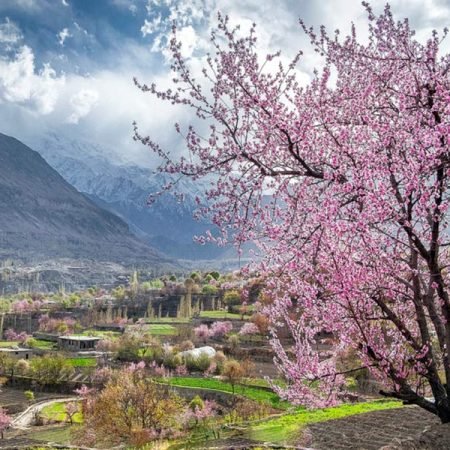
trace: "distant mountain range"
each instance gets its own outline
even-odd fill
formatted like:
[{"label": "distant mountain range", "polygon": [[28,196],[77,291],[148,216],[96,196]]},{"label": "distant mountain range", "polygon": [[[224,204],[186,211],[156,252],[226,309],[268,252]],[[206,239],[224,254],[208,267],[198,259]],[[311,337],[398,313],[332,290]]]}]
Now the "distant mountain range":
[{"label": "distant mountain range", "polygon": [[[70,184],[36,152],[14,138],[0,134],[0,259],[4,260],[9,258],[26,262],[49,260],[58,258],[87,259],[112,262],[130,266],[160,266],[171,261],[141,241],[129,231],[129,226],[120,218],[99,206],[77,190]],[[81,174],[88,169],[88,165],[72,162],[66,160],[66,179],[71,166],[78,169],[73,175],[78,185],[82,184]],[[123,196],[132,193],[124,187],[132,188],[124,178],[122,188],[119,183],[115,188],[118,192],[123,188]],[[105,193],[110,187],[104,186]],[[99,184],[97,189],[102,189]]]},{"label": "distant mountain range", "polygon": [[193,213],[195,209],[195,197],[203,195],[206,186],[182,179],[177,185],[177,191],[184,195],[185,200],[180,204],[173,195],[167,194],[159,198],[150,206],[146,206],[149,194],[160,191],[162,186],[169,180],[165,174],[155,174],[152,170],[127,163],[115,152],[88,141],[70,139],[54,133],[49,133],[33,143],[33,148],[40,152],[47,162],[78,190],[84,193],[97,205],[112,212],[120,217],[128,224],[135,235],[166,255],[179,259],[196,260],[203,260],[236,258],[236,254],[232,248],[220,248],[214,245],[199,245],[193,242],[193,236],[203,233],[211,225],[193,220]]}]

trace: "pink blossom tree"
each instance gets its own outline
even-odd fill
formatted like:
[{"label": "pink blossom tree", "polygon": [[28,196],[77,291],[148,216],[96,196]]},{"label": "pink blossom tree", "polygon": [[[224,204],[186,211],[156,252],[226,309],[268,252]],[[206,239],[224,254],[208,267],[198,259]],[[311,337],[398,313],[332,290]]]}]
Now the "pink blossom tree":
[{"label": "pink blossom tree", "polygon": [[195,426],[206,425],[208,421],[216,415],[218,407],[216,402],[208,400],[202,400],[200,397],[196,396],[190,403],[188,408],[185,413],[185,417],[186,422],[193,422]]},{"label": "pink blossom tree", "polygon": [[4,436],[4,432],[10,425],[12,420],[10,416],[7,414],[5,410],[0,407],[0,435],[3,440]]},{"label": "pink blossom tree", "polygon": [[260,333],[258,328],[254,323],[248,322],[244,324],[239,331],[239,334],[242,335],[252,335]]},{"label": "pink blossom tree", "polygon": [[19,333],[14,330],[10,328],[5,331],[4,336],[7,341],[17,341],[21,343],[25,342],[30,336],[25,332],[21,332]]},{"label": "pink blossom tree", "polygon": [[68,420],[70,424],[73,424],[74,417],[79,411],[79,406],[77,402],[69,402],[65,403],[65,412]]},{"label": "pink blossom tree", "polygon": [[[450,422],[450,324],[448,207],[449,203],[450,55],[440,55],[442,37],[434,31],[424,45],[416,40],[407,20],[395,22],[389,6],[377,17],[367,3],[368,40],[360,41],[353,26],[347,37],[301,26],[317,53],[323,57],[323,66],[305,87],[298,84],[296,66],[303,53],[299,52],[290,64],[276,63],[279,53],[262,58],[258,53],[255,27],[246,35],[230,26],[226,17],[219,16],[218,29],[211,34],[215,54],[207,57],[203,77],[193,73],[181,54],[181,45],[175,34],[169,45],[173,55],[174,87],[168,91],[136,82],[141,89],[169,102],[190,107],[199,119],[207,122],[202,133],[190,126],[184,135],[190,155],[174,161],[160,145],[136,131],[136,137],[161,157],[160,172],[213,180],[204,200],[197,198],[199,214],[208,217],[222,232],[220,239],[207,234],[199,240],[223,242],[232,239],[238,246],[247,241],[255,241],[264,257],[258,269],[266,278],[266,293],[273,301],[265,309],[271,320],[272,343],[280,371],[289,381],[288,389],[278,389],[281,395],[294,402],[322,406],[336,402],[344,379],[336,364],[340,353],[351,349],[358,356],[348,373],[366,366],[384,387],[382,393],[421,407],[439,416],[442,422]],[[318,332],[333,333],[335,345],[329,357],[322,359],[313,346]],[[290,332],[294,345],[288,352],[276,335],[281,328]],[[163,191],[176,187],[174,182],[163,187]],[[425,397],[428,388],[435,399]]]},{"label": "pink blossom tree", "polygon": [[211,326],[209,330],[209,335],[212,337],[222,337],[229,333],[233,329],[233,325],[232,322],[228,321],[215,321]]},{"label": "pink blossom tree", "polygon": [[194,329],[194,333],[196,337],[204,342],[210,337],[210,330],[207,325],[203,324],[202,324],[195,328]]}]

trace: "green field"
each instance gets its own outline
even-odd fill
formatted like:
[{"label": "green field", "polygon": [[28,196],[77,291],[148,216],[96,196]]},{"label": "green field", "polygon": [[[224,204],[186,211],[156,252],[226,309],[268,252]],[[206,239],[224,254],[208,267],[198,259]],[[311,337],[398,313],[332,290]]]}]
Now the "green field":
[{"label": "green field", "polygon": [[191,319],[187,318],[165,317],[157,318],[150,318],[146,320],[146,323],[154,323],[152,324],[158,323],[156,324],[163,323],[189,323]]},{"label": "green field", "polygon": [[112,331],[95,330],[89,329],[91,330],[86,330],[81,333],[82,334],[77,334],[75,335],[82,336],[90,336],[114,339],[118,338],[122,334],[120,332]]},{"label": "green field", "polygon": [[[242,315],[234,313],[230,313],[226,311],[219,311],[213,310],[215,311],[202,311],[200,312],[200,316],[201,318],[222,319],[233,319],[240,320]],[[249,318],[249,316],[244,315],[244,320]]]},{"label": "green field", "polygon": [[150,334],[155,335],[168,336],[177,334],[177,330],[174,326],[167,324],[153,324],[149,325],[149,330]]},{"label": "green field", "polygon": [[13,346],[18,346],[20,345],[18,341],[0,341],[0,348],[7,348]]},{"label": "green field", "polygon": [[25,436],[31,439],[44,442],[46,443],[51,442],[58,444],[66,445],[70,444],[71,438],[71,426],[59,426],[51,429],[47,429],[43,431],[35,431]]},{"label": "green field", "polygon": [[[290,405],[286,402],[281,400],[274,392],[254,386],[235,385],[235,394],[243,396],[255,401],[269,403],[273,408],[280,409],[287,409]],[[213,390],[232,393],[232,388],[230,384],[219,380],[206,378],[182,377],[174,377],[169,380],[170,385]]]},{"label": "green field", "polygon": [[38,339],[34,339],[34,342],[35,344],[33,348],[36,348],[44,350],[49,350],[54,349],[57,344],[54,342]]},{"label": "green field", "polygon": [[353,415],[385,409],[396,408],[403,406],[401,402],[392,400],[378,400],[368,402],[353,404],[346,404],[331,408],[311,410],[297,410],[296,412],[263,421],[253,425],[244,433],[246,437],[253,440],[276,443],[289,443],[289,441],[298,437],[302,429],[308,424],[342,418]]},{"label": "green field", "polygon": [[84,357],[75,357],[73,358],[68,358],[67,361],[72,367],[95,367],[97,363],[97,362],[96,358]]},{"label": "green field", "polygon": [[[65,411],[65,402],[60,402],[58,403],[54,403],[43,408],[41,412],[41,416],[49,420],[60,422],[67,422],[67,415]],[[74,415],[73,420],[74,423],[82,423],[82,414],[79,412]]]}]

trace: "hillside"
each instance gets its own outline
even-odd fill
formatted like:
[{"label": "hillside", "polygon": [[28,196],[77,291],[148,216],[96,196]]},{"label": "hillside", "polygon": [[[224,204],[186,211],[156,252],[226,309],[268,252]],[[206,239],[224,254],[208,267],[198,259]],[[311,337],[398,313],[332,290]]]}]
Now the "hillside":
[{"label": "hillside", "polygon": [[102,209],[74,188],[57,173],[39,154],[14,138],[0,134],[0,259],[9,258],[26,262],[55,258],[90,259],[98,261],[110,261],[126,265],[161,264],[169,261],[157,252],[137,239],[129,230],[128,225],[121,219],[110,212]]},{"label": "hillside", "polygon": [[181,203],[171,195],[166,195],[158,199],[151,207],[146,205],[149,194],[159,191],[163,185],[170,181],[165,174],[156,174],[148,168],[135,165],[125,160],[113,149],[107,149],[89,141],[68,138],[54,133],[47,133],[33,145],[51,166],[57,170],[69,183],[85,194],[100,207],[108,210],[122,218],[129,225],[132,232],[158,250],[165,254],[178,259],[203,260],[237,258],[235,251],[231,248],[220,248],[212,244],[202,246],[193,242],[193,236],[204,233],[212,225],[194,220],[193,215],[195,208],[195,196],[204,196],[205,186],[185,179],[177,183],[177,191],[184,195],[185,200]]}]

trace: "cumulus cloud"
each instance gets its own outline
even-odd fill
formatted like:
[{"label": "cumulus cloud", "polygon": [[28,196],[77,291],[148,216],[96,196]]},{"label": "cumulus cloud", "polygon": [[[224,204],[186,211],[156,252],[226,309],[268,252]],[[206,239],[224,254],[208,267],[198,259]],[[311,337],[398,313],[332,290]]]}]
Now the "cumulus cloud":
[{"label": "cumulus cloud", "polygon": [[40,71],[36,71],[33,51],[26,45],[21,47],[12,60],[0,60],[0,101],[20,104],[40,114],[48,114],[52,112],[55,106],[60,90],[65,85],[65,79],[64,75],[58,77],[55,71],[46,63]]},{"label": "cumulus cloud", "polygon": [[67,38],[72,37],[72,36],[69,31],[68,28],[63,28],[58,34],[59,44],[64,47],[64,43]]},{"label": "cumulus cloud", "polygon": [[[143,134],[149,134],[166,148],[176,152],[183,152],[184,145],[173,132],[172,123],[177,122],[186,125],[193,121],[192,111],[174,106],[144,94],[133,86],[132,77],[137,76],[140,81],[148,83],[156,82],[160,87],[169,87],[172,76],[168,62],[167,46],[171,31],[172,21],[176,20],[178,37],[182,42],[182,54],[189,59],[193,74],[201,81],[200,70],[204,63],[204,55],[208,50],[210,30],[217,25],[217,11],[228,14],[233,25],[241,23],[242,33],[246,32],[253,22],[257,23],[258,50],[261,55],[281,49],[284,64],[300,49],[305,51],[297,71],[302,83],[307,83],[313,72],[322,62],[320,56],[313,52],[298,23],[299,16],[317,29],[323,23],[330,32],[339,27],[345,36],[352,21],[356,24],[358,35],[363,37],[367,28],[365,11],[359,2],[344,0],[324,0],[320,2],[305,0],[144,0],[107,0],[116,16],[118,7],[124,21],[127,17],[135,28],[135,34],[122,39],[122,30],[114,30],[114,22],[104,22],[105,17],[84,19],[82,15],[71,14],[77,3],[62,0],[57,4],[67,14],[56,24],[50,37],[55,48],[52,61],[52,67],[59,67],[57,57],[65,58],[66,75],[57,75],[50,65],[37,64],[30,46],[39,44],[28,41],[27,29],[23,28],[26,37],[12,21],[0,19],[0,51],[9,42],[16,50],[14,57],[0,56],[0,101],[2,105],[2,124],[7,117],[13,125],[19,123],[18,116],[23,115],[22,128],[36,127],[36,133],[42,133],[43,124],[60,132],[83,135],[122,149],[123,153],[132,154],[135,161],[144,159],[147,151],[132,141],[132,121],[137,120]],[[409,18],[420,39],[424,39],[432,28],[441,28],[450,21],[450,5],[447,0],[390,0],[396,19]],[[43,10],[44,3],[55,7],[55,0],[0,0],[0,11],[9,2],[21,8],[26,4],[35,6],[34,11]],[[375,13],[381,12],[386,0],[371,0]],[[36,52],[45,62],[51,51],[36,48]],[[29,120],[31,110],[34,118],[41,113],[39,120]],[[102,41],[99,31],[100,25],[105,33]],[[147,11],[147,15],[139,16],[140,11]],[[69,32],[73,35],[68,46]],[[70,2],[70,8],[62,7]],[[90,76],[81,76],[89,72]]]},{"label": "cumulus cloud", "polygon": [[150,20],[145,19],[144,21],[144,25],[142,26],[140,30],[142,34],[143,38],[154,33],[158,31],[161,24],[161,16],[159,13],[158,15]]},{"label": "cumulus cloud", "polygon": [[92,109],[98,101],[99,96],[97,91],[90,89],[83,89],[71,96],[70,100],[70,104],[72,108],[72,112],[67,119],[67,123],[78,124],[79,120],[89,114]]},{"label": "cumulus cloud", "polygon": [[21,41],[23,37],[22,33],[19,27],[7,17],[3,23],[0,23],[0,43],[4,44],[8,47]]},{"label": "cumulus cloud", "polygon": [[198,39],[196,32],[193,27],[189,25],[180,29],[177,34],[179,39],[182,44],[181,51],[181,55],[185,58],[191,57],[194,51],[197,47]]}]

